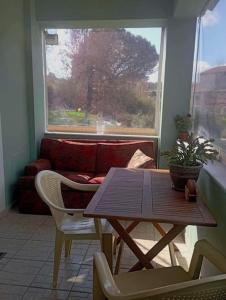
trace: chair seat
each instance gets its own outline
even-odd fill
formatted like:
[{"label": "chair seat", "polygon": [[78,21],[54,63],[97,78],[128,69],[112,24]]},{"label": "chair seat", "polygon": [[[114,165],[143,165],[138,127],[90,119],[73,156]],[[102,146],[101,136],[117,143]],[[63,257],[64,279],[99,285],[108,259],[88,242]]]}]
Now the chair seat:
[{"label": "chair seat", "polygon": [[[83,234],[96,234],[95,224],[93,218],[85,218],[80,214],[76,214],[72,216],[68,215],[67,214],[64,218],[59,229],[60,230],[64,232],[64,234],[74,234],[78,235]],[[108,232],[112,234],[113,230],[110,224],[104,219],[102,221],[101,219],[102,228],[102,232]]]},{"label": "chair seat", "polygon": [[169,267],[152,269],[126,273],[121,273],[114,276],[114,281],[115,279],[116,284],[121,292],[130,293],[147,290],[148,289],[152,289],[161,287],[191,280],[191,279],[187,272],[182,268],[178,266],[173,267]]}]

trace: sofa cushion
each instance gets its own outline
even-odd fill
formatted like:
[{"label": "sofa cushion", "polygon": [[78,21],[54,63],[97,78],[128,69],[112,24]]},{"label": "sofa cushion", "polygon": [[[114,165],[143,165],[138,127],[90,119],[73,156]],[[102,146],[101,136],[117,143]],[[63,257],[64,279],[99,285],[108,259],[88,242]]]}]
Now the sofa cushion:
[{"label": "sofa cushion", "polygon": [[91,173],[95,173],[96,158],[97,144],[93,143],[83,143],[73,142],[65,140],[56,140],[53,146],[50,150],[48,154],[49,154],[49,158],[53,167],[53,169],[60,170],[75,171],[79,172],[80,171],[86,173],[86,172]]},{"label": "sofa cushion", "polygon": [[153,151],[154,143],[151,141],[133,141],[135,142],[116,143],[118,144],[112,143],[98,143],[97,154],[96,169],[96,173],[107,173],[111,167],[127,167],[129,161],[136,151],[138,149],[139,149],[146,155],[153,158],[154,156],[154,149]]}]

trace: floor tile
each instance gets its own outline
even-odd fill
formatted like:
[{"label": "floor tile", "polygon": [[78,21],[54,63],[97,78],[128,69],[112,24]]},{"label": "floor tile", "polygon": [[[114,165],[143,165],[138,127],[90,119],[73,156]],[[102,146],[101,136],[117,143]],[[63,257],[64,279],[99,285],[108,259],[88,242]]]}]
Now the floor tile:
[{"label": "floor tile", "polygon": [[0,275],[0,283],[8,284],[23,285],[29,286],[37,273],[38,273],[41,268],[43,264],[43,262],[32,261],[28,261],[11,259],[6,263],[4,267],[1,268]]},{"label": "floor tile", "polygon": [[73,291],[79,291],[88,293],[92,293],[92,277],[93,275],[92,266],[82,265],[77,276],[76,275],[73,281],[74,284],[72,288]]},{"label": "floor tile", "polygon": [[72,291],[69,295],[68,300],[92,300],[92,294],[89,293],[75,292]]},{"label": "floor tile", "polygon": [[8,285],[0,284],[0,299],[3,300],[21,300],[27,289],[27,287],[18,286]]},{"label": "floor tile", "polygon": [[36,275],[25,274],[27,275],[18,274],[4,271],[0,271],[0,283],[7,284],[18,285],[25,286],[29,286],[34,278],[35,276]]},{"label": "floor tile", "polygon": [[[57,289],[70,291],[74,283],[75,278],[78,274],[81,266],[77,264],[73,264],[69,262],[70,263],[61,263],[58,276],[58,282]],[[31,284],[34,287],[47,288],[51,289],[52,287],[52,281],[53,263],[48,262],[43,265],[39,272],[34,278]]]},{"label": "floor tile", "polygon": [[[73,264],[69,261],[65,262],[62,262],[59,269],[59,275],[62,276],[66,277],[71,275],[73,274],[77,275],[77,274],[80,269],[81,265],[77,264]],[[38,275],[48,275],[52,274],[53,267],[53,263],[49,262],[46,262],[41,268],[39,272],[38,271]]]},{"label": "floor tile", "polygon": [[2,252],[6,252],[5,258],[12,258],[23,246],[26,242],[26,240],[22,239],[15,239],[1,238],[0,236],[0,251]]},{"label": "floor tile", "polygon": [[31,260],[46,261],[51,253],[53,252],[53,245],[49,246],[45,246],[45,241],[43,245],[40,241],[37,245],[32,246],[25,244],[14,256],[14,258],[22,259],[27,260]]},{"label": "floor tile", "polygon": [[[99,241],[73,241],[72,245],[71,256],[65,259],[63,248],[58,280],[58,285],[56,290],[51,289],[54,252],[55,228],[52,216],[44,216],[24,215],[9,211],[4,214],[0,214],[0,251],[6,252],[6,256],[0,259],[0,300],[18,300],[16,299],[35,300],[58,300],[92,299],[92,274],[93,254],[100,249]],[[145,223],[141,223],[133,230],[132,235],[143,252],[147,252],[158,240],[161,237],[151,224]],[[175,239],[175,243],[180,250],[176,255],[178,263],[186,268],[189,261],[189,252],[185,244],[183,236]],[[127,272],[130,267],[137,262],[137,258],[125,244],[120,271]],[[155,267],[170,266],[170,259],[168,247],[165,247],[162,251],[152,262]],[[170,226],[166,224],[162,224],[165,230],[169,230]]]},{"label": "floor tile", "polygon": [[43,265],[43,262],[35,261],[31,260],[27,261],[25,260],[21,260],[11,259],[5,266],[2,270],[6,272],[10,272],[14,274],[20,274],[27,275],[25,274],[32,275],[36,275],[39,271]]},{"label": "floor tile", "polygon": [[68,298],[69,292],[67,291],[53,290],[49,289],[33,288],[28,288],[28,289],[22,299],[25,300],[67,300]]},{"label": "floor tile", "polygon": [[[35,287],[42,288],[52,289],[52,275],[36,275],[31,284],[30,285],[31,287]],[[70,291],[72,288],[73,284],[73,280],[74,276],[72,275],[67,277],[63,277],[59,275],[58,278],[57,290],[65,290]]]}]

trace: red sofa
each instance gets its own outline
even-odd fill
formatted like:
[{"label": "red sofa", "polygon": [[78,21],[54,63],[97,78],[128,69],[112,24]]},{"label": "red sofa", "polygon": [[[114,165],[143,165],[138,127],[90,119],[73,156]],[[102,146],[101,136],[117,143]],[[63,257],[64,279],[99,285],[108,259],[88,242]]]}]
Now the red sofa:
[{"label": "red sofa", "polygon": [[[36,174],[42,170],[53,170],[61,174],[74,181],[81,183],[102,183],[107,173],[111,167],[126,167],[134,153],[139,149],[146,155],[155,159],[145,164],[144,168],[156,168],[155,155],[155,144],[153,141],[103,140],[75,140],[57,139],[43,138],[41,143],[40,152],[40,158],[26,166],[24,176],[19,178],[19,209],[21,213],[42,214],[49,214],[50,212],[48,207],[39,197],[35,189],[34,180]],[[62,193],[66,207],[77,208],[85,208],[93,196],[93,192],[87,192],[75,191],[65,186],[62,186]]]}]

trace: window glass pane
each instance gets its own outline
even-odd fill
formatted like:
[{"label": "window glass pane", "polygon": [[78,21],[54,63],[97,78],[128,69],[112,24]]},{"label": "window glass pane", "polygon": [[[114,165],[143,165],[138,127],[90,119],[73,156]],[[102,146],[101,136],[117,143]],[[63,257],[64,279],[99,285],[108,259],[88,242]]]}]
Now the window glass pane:
[{"label": "window glass pane", "polygon": [[161,38],[161,28],[140,28],[98,29],[45,29],[45,36],[46,64],[47,129],[49,131],[102,134],[137,135],[158,135],[157,129],[159,120],[159,106],[160,92],[158,80],[160,44]]},{"label": "window glass pane", "polygon": [[197,29],[197,39],[196,48],[197,52],[195,68],[193,101],[194,123],[195,132],[199,135],[214,138],[216,144],[221,151],[223,157],[225,156],[226,150],[226,29],[226,20],[225,16],[226,6],[226,0],[220,0],[216,6],[211,11],[207,10],[204,16],[201,17],[200,24]]}]

